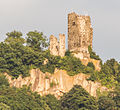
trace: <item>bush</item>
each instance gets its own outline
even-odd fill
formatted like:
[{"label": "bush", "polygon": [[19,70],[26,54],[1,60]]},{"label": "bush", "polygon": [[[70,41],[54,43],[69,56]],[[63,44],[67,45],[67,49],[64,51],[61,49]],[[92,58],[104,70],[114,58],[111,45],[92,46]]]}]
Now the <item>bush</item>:
[{"label": "bush", "polygon": [[101,60],[98,54],[97,56],[95,52],[94,53],[91,47],[90,45],[88,48],[88,50],[90,54],[90,58],[97,60]]},{"label": "bush", "polygon": [[44,96],[44,98],[47,104],[50,108],[52,110],[61,110],[60,101],[58,100],[57,99],[54,95],[49,95],[51,94]]},{"label": "bush", "polygon": [[0,73],[0,87],[4,85],[5,86],[9,86],[9,85],[8,81],[4,75]]},{"label": "bush", "polygon": [[65,53],[65,56],[71,56],[72,55],[70,51],[68,49]]},{"label": "bush", "polygon": [[3,103],[0,103],[0,110],[11,110],[10,107]]},{"label": "bush", "polygon": [[90,61],[87,65],[87,66],[93,68],[91,69],[95,70],[95,67],[93,63],[91,62]]}]

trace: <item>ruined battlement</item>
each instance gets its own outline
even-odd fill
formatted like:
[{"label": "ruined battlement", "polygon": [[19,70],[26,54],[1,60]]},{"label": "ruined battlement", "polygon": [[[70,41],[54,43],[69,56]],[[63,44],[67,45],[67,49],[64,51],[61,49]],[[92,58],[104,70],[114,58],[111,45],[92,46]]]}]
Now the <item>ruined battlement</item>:
[{"label": "ruined battlement", "polygon": [[59,34],[59,42],[58,40],[55,36],[51,35],[50,38],[50,52],[52,55],[59,56],[63,57],[65,54],[66,49],[65,48],[65,34]]}]

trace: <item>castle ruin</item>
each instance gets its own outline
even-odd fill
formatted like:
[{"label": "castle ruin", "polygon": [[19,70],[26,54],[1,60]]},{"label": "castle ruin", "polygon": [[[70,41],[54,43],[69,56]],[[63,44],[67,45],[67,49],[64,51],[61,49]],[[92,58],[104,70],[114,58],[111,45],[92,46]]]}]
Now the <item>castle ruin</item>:
[{"label": "castle ruin", "polygon": [[[76,57],[82,59],[89,59],[90,57],[89,51],[88,50],[88,46],[91,46],[92,47],[93,34],[93,30],[91,26],[91,24],[90,17],[88,16],[80,16],[75,13],[72,13],[68,14],[68,50]],[[63,57],[65,54],[65,35],[63,34],[59,34],[59,41],[58,43],[57,38],[52,35],[50,37],[50,52],[52,55],[59,56]]]}]

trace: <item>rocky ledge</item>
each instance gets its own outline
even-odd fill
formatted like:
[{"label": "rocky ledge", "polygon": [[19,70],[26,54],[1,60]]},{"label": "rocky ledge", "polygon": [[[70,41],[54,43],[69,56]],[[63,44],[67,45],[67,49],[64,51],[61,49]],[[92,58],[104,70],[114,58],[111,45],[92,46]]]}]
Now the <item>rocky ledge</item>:
[{"label": "rocky ledge", "polygon": [[55,69],[54,75],[46,72],[46,73],[41,72],[39,69],[34,69],[30,70],[30,76],[28,77],[22,78],[22,76],[20,76],[16,79],[11,79],[13,78],[6,73],[5,74],[10,84],[10,86],[14,86],[15,87],[20,88],[24,85],[30,86],[32,91],[37,92],[41,95],[43,95],[52,94],[56,96],[54,97],[60,98],[63,94],[67,92],[75,85],[80,85],[93,96],[96,97],[97,94],[96,91],[98,89],[102,92],[108,90],[106,87],[102,86],[101,85],[99,82],[96,82],[88,81],[89,75],[88,75],[81,73],[78,74],[74,76],[69,76],[66,71],[62,70]]}]

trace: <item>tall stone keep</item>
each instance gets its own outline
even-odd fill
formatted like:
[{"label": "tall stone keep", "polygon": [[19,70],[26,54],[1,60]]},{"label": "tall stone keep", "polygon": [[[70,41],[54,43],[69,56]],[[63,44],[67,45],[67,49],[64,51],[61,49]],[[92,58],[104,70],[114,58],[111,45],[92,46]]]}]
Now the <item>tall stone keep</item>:
[{"label": "tall stone keep", "polygon": [[72,13],[68,14],[68,47],[69,51],[71,51],[74,55],[74,56],[79,58],[82,59],[89,59],[90,57],[90,55],[88,50],[88,46],[91,46],[92,47],[93,34],[93,30],[91,26],[91,24],[90,17],[88,16],[80,16],[75,13]]},{"label": "tall stone keep", "polygon": [[65,34],[59,34],[59,43],[57,39],[57,38],[52,35],[50,37],[50,47],[49,50],[50,48],[50,53],[55,56],[59,56],[64,57],[66,49],[65,46]]}]

